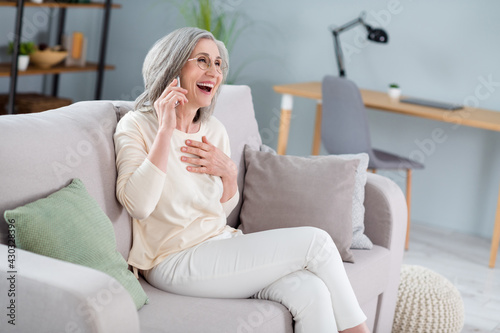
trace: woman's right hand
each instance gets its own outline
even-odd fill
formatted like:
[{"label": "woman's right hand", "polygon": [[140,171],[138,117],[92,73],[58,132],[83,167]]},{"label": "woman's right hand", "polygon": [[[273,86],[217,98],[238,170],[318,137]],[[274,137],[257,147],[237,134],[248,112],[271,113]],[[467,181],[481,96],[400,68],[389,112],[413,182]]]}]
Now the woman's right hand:
[{"label": "woman's right hand", "polygon": [[183,105],[188,102],[186,95],[188,91],[181,87],[177,87],[177,79],[174,79],[165,89],[162,94],[154,103],[154,107],[157,113],[158,118],[159,122],[159,129],[175,129],[176,125],[176,105]]}]

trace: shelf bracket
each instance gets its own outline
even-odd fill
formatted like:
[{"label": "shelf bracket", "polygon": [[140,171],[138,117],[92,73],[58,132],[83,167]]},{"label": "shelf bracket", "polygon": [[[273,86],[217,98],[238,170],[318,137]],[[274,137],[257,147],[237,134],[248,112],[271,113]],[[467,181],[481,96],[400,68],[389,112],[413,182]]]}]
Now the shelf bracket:
[{"label": "shelf bracket", "polygon": [[98,66],[97,80],[96,84],[95,97],[96,100],[100,100],[102,95],[102,89],[104,76],[105,64],[106,52],[106,48],[108,36],[109,25],[111,10],[111,0],[106,0],[104,14],[101,40],[100,51]]},{"label": "shelf bracket", "polygon": [[[59,11],[58,23],[57,40],[57,45],[62,45],[62,39],[65,27],[66,15],[66,8],[60,8]],[[60,75],[56,73],[53,77],[52,86],[52,96],[56,97],[58,96],[59,84]]]},{"label": "shelf bracket", "polygon": [[24,4],[25,0],[17,0],[17,8],[15,28],[14,34],[13,47],[13,51],[11,63],[11,76],[9,94],[8,107],[7,114],[14,114],[15,108],[15,101],[17,85],[18,73],[18,64],[19,48],[21,41],[22,24],[24,8]]}]

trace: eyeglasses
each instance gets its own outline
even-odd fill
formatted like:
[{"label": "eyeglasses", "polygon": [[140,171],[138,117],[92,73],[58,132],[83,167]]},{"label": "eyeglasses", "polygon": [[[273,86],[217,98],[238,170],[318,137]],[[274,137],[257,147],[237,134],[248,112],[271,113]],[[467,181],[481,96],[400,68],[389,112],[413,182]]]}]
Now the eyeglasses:
[{"label": "eyeglasses", "polygon": [[[201,54],[193,58],[186,60],[189,61],[196,60],[196,62],[199,68],[203,70],[207,70],[212,66],[212,62],[209,56],[204,54]],[[224,71],[227,67],[226,63],[220,58],[216,58],[213,64],[214,64],[216,70],[220,75]]]}]

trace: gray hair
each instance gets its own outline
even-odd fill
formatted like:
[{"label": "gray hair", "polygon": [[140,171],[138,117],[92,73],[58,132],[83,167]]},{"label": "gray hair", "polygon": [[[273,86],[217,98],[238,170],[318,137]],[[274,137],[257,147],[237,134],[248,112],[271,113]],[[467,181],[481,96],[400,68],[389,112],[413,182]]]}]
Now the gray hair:
[{"label": "gray hair", "polygon": [[[219,41],[208,31],[192,27],[185,27],[174,31],[157,41],[149,51],[145,58],[142,71],[145,88],[144,92],[135,100],[135,109],[146,107],[154,109],[153,104],[161,95],[166,88],[180,73],[187,60],[200,39],[204,38],[213,40],[217,45],[221,58],[227,65],[222,74],[223,76],[221,86],[225,81],[229,69],[228,52],[223,42]],[[220,89],[218,89],[214,96],[210,105],[199,109],[194,120],[195,122],[208,120],[213,111]]]}]

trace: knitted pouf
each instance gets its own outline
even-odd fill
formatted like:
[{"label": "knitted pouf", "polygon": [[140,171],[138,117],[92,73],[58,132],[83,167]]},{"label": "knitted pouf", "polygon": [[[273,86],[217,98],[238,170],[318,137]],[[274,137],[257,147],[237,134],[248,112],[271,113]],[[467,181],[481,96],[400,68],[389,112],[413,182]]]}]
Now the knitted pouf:
[{"label": "knitted pouf", "polygon": [[398,295],[392,333],[456,333],[460,332],[464,324],[464,307],[462,299],[459,292],[451,282],[439,274],[421,266],[403,265],[401,272],[401,279],[398,291]]}]

